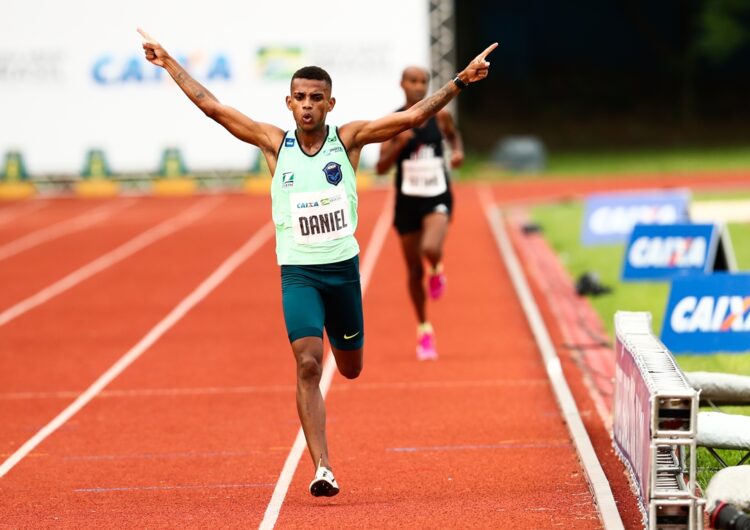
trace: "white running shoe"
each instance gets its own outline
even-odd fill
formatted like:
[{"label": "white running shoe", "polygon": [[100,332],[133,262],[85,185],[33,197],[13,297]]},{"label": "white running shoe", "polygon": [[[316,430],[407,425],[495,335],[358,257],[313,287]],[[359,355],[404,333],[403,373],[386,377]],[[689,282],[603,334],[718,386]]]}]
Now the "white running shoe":
[{"label": "white running shoe", "polygon": [[339,493],[339,487],[331,470],[323,466],[319,466],[316,471],[315,477],[311,483],[310,482],[309,490],[312,495],[316,497],[324,496],[331,497]]}]

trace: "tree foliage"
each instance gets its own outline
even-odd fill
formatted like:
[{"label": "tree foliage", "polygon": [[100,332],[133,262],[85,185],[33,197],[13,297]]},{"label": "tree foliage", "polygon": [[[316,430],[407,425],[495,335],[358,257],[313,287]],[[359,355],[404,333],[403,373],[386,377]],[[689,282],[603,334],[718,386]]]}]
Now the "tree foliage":
[{"label": "tree foliage", "polygon": [[697,49],[699,54],[715,64],[722,64],[729,60],[733,54],[750,40],[750,30],[748,26],[748,17],[750,13],[750,3],[746,0],[706,0],[698,20],[700,31],[700,35],[697,42]]}]

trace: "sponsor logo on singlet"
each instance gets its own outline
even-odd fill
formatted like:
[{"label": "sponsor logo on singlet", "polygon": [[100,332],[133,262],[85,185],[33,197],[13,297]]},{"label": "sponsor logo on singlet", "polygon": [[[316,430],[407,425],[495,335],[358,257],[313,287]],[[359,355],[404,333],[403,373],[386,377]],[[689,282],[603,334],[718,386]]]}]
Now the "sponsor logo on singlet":
[{"label": "sponsor logo on singlet", "polygon": [[339,146],[335,146],[330,148],[322,150],[322,155],[324,156],[339,152],[343,152],[343,147]]},{"label": "sponsor logo on singlet", "polygon": [[292,172],[284,172],[282,175],[282,189],[289,189],[293,187],[294,183],[294,173]]},{"label": "sponsor logo on singlet", "polygon": [[312,244],[341,238],[353,234],[351,214],[345,189],[335,189],[322,192],[293,193],[290,197],[290,204],[292,212],[292,219],[295,243],[303,244]]}]

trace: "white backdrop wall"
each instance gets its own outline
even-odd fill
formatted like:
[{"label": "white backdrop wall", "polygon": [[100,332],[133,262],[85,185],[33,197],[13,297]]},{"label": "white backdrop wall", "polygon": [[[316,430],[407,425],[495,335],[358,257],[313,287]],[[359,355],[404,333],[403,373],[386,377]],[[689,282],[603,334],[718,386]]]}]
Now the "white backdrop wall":
[{"label": "white backdrop wall", "polygon": [[[164,147],[179,147],[190,170],[247,170],[257,155],[257,149],[236,139],[194,107],[166,73],[144,61],[138,26],[150,33],[221,101],[235,107],[255,119],[290,129],[295,125],[284,102],[293,70],[312,63],[323,67],[331,74],[337,103],[327,122],[339,125],[355,119],[374,119],[399,107],[404,99],[399,84],[401,69],[410,64],[429,66],[428,0],[318,0],[250,1],[214,0],[210,2],[191,0],[3,0],[3,15],[0,19],[0,157],[10,148],[22,151],[29,173],[80,173],[87,149],[102,148],[114,172],[156,171]],[[378,148],[369,145],[363,153],[363,163],[372,165]]]}]

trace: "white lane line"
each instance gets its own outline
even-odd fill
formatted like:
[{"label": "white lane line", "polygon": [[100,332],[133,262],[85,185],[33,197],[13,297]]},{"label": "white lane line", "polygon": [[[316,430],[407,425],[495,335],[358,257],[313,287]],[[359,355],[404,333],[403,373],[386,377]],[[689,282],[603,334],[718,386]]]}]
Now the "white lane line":
[{"label": "white lane line", "polygon": [[84,229],[105,220],[121,210],[134,204],[135,200],[122,200],[111,204],[104,205],[77,216],[40,229],[0,246],[0,260],[6,259],[41,244]]},{"label": "white lane line", "polygon": [[0,223],[4,223],[16,218],[40,209],[50,204],[48,201],[43,202],[41,201],[32,201],[15,207],[11,207],[0,212]]},{"label": "white lane line", "polygon": [[[479,388],[484,387],[548,387],[549,379],[545,377],[532,379],[443,381],[419,381],[376,383],[343,383],[330,390],[337,392],[354,392],[388,390],[419,390]],[[225,387],[196,387],[105,390],[97,397],[101,399],[110,398],[171,397],[192,396],[289,393],[295,391],[296,385],[259,385],[255,386]],[[79,391],[52,391],[50,392],[22,392],[0,393],[0,400],[32,400],[55,399],[71,399],[78,395]]]},{"label": "white lane line", "polygon": [[186,485],[167,485],[151,486],[129,487],[109,487],[87,488],[75,489],[74,492],[79,493],[102,493],[123,492],[146,491],[162,491],[185,490],[200,490],[223,489],[248,488],[269,488],[275,485],[272,483],[248,483],[244,484],[218,484],[208,485],[204,484]]},{"label": "white lane line", "polygon": [[[561,283],[556,269],[563,266],[555,264],[544,266],[546,260],[557,260],[552,248],[543,243],[538,243],[532,248],[519,248],[522,258],[535,281],[546,295],[548,303],[553,314],[558,321],[563,340],[567,344],[576,344],[577,340],[573,332],[567,324],[565,312],[575,312],[576,323],[584,318],[573,308],[566,309],[570,304],[561,291],[569,289],[574,294],[574,286]],[[612,424],[612,418],[608,407],[600,389],[594,381],[595,374],[588,366],[585,359],[581,359],[582,380],[605,427],[610,431]],[[515,208],[508,214],[511,220],[508,225],[522,226],[527,219],[528,211]],[[558,273],[567,274],[564,270]],[[549,256],[544,255],[549,252]]]},{"label": "white lane line", "polygon": [[[259,527],[260,530],[268,530],[273,529],[278,518],[279,513],[299,462],[306,448],[306,443],[303,430],[300,426],[293,445],[287,457],[275,487],[274,491]],[[386,238],[391,222],[392,194],[389,193],[375,226],[364,256],[360,272],[361,276],[362,296],[364,296],[376,262]],[[336,367],[332,353],[329,349],[324,363],[320,386],[321,392],[324,400],[328,392]]]},{"label": "white lane line", "polygon": [[491,444],[468,444],[462,445],[428,446],[404,447],[385,448],[387,452],[405,453],[426,452],[474,451],[504,449],[544,449],[564,447],[570,447],[572,442],[568,439],[563,440],[533,441],[523,441],[519,440],[502,442]]},{"label": "white lane line", "polygon": [[559,406],[587,476],[605,530],[624,529],[610,486],[595,452],[561,368],[561,364],[534,298],[504,226],[499,209],[494,206],[491,193],[485,186],[478,190],[479,198],[505,264],[539,348]]},{"label": "white lane line", "polygon": [[93,399],[112,381],[117,377],[185,316],[189,311],[205,298],[228,277],[231,273],[266,243],[273,234],[273,224],[269,222],[250,238],[184,299],[134,346],[118,360],[72,403],[61,412],[7,459],[0,467],[0,478],[6,474],[20,461]]},{"label": "white lane line", "polygon": [[31,296],[0,312],[0,326],[4,325],[32,309],[59,295],[98,273],[110,267],[144,248],[192,223],[206,214],[225,199],[212,197],[203,200],[177,215],[145,231],[111,251],[99,257]]}]

